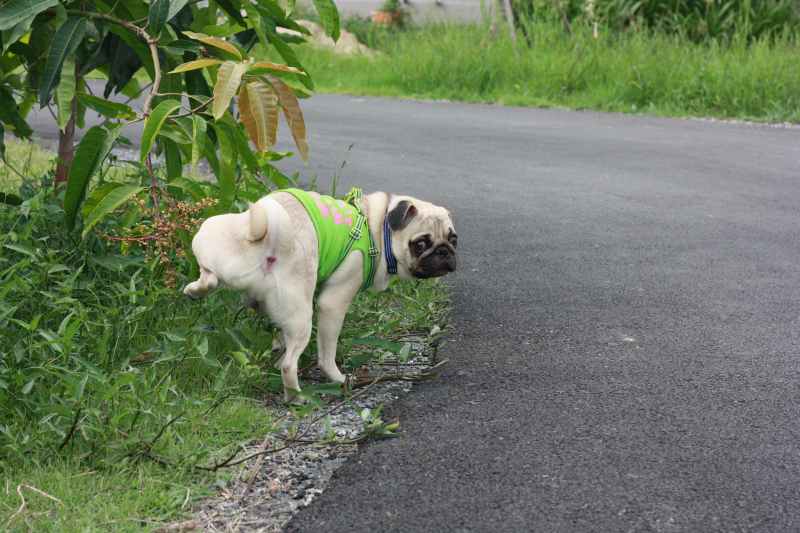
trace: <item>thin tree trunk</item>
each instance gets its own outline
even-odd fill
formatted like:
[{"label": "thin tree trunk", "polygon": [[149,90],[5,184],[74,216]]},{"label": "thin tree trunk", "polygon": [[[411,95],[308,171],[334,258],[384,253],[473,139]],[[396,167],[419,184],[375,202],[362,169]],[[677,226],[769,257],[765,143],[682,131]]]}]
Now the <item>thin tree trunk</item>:
[{"label": "thin tree trunk", "polygon": [[511,0],[503,0],[503,4],[507,21],[509,25],[510,36],[515,47],[516,48],[517,41],[513,10],[511,4]]},{"label": "thin tree trunk", "polygon": [[[71,110],[70,117],[64,129],[59,131],[58,160],[55,176],[54,178],[56,186],[66,183],[71,165],[74,157],[74,138],[77,110],[77,91],[71,103]],[[78,84],[78,66],[76,63],[76,87]]]}]

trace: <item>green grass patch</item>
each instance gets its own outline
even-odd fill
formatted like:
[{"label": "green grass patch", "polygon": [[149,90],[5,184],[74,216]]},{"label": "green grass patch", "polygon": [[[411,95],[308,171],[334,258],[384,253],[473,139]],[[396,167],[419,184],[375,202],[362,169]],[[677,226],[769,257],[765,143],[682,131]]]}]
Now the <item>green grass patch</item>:
[{"label": "green grass patch", "polygon": [[[212,494],[227,481],[232,472],[224,470],[214,473],[198,473],[185,468],[166,468],[153,462],[122,460],[112,468],[94,468],[84,460],[68,454],[60,454],[42,464],[24,463],[0,475],[0,526],[12,531],[139,531],[156,527],[177,519],[188,511],[198,499]],[[270,422],[269,416],[263,407],[251,400],[241,398],[228,401],[210,413],[195,406],[177,423],[172,435],[160,446],[162,455],[176,459],[193,457],[197,450],[213,446],[221,449],[235,442],[247,441],[262,436]],[[33,489],[39,489],[58,501],[42,495]],[[18,489],[26,503],[18,514],[22,501]],[[203,398],[196,398],[199,405]]]},{"label": "green grass patch", "polygon": [[392,34],[392,39],[382,39],[379,57],[344,57],[305,45],[300,48],[301,59],[322,91],[367,95],[441,99],[525,106],[548,106],[680,116],[703,116],[796,122],[800,117],[800,78],[797,74],[797,59],[800,48],[793,37],[748,42],[738,38],[726,45],[716,41],[695,45],[684,38],[649,31],[601,32],[596,40],[587,27],[576,25],[568,35],[559,23],[545,21],[528,25],[531,44],[521,43],[517,53],[503,30],[493,39],[484,25],[433,24]]},{"label": "green grass patch", "polygon": [[53,153],[42,148],[36,144],[15,139],[10,135],[6,135],[5,139],[6,153],[5,157],[10,165],[0,161],[0,192],[15,192],[21,184],[24,176],[42,176],[55,168]]}]

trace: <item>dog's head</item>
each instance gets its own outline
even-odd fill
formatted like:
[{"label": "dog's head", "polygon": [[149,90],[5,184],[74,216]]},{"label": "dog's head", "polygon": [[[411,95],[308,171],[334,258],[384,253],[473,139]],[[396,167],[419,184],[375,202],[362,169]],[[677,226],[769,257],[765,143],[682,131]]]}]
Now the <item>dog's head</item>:
[{"label": "dog's head", "polygon": [[392,233],[392,248],[398,263],[398,273],[403,277],[426,278],[439,277],[456,270],[457,262],[456,250],[457,246],[457,236],[449,211],[444,208],[409,196],[393,196],[388,208],[387,220]]}]

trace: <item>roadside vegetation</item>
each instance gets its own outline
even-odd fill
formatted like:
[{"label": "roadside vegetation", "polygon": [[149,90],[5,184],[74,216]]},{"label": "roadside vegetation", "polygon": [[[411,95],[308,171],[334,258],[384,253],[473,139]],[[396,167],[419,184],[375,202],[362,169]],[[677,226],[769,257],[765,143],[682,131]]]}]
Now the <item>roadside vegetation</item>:
[{"label": "roadside vegetation", "polygon": [[[245,457],[244,446],[284,427],[269,404],[279,402],[282,390],[281,376],[273,366],[278,355],[271,351],[273,327],[254,311],[243,308],[239,295],[222,289],[197,303],[180,295],[180,288],[192,278],[193,259],[178,255],[166,267],[153,247],[139,247],[110,237],[120,230],[120,219],[108,216],[86,237],[57,228],[64,219],[63,192],[53,191],[54,155],[31,144],[10,141],[7,151],[29,161],[21,170],[24,180],[0,164],[0,190],[19,205],[0,205],[0,480],[0,525],[5,530],[65,531],[150,529],[188,513],[194,501],[219,489],[234,472],[224,461]],[[342,365],[352,371],[383,353],[407,354],[407,344],[398,339],[412,332],[424,336],[444,326],[448,298],[442,284],[397,283],[390,292],[360,295],[350,311],[340,342]],[[345,393],[324,382],[316,383],[305,372],[304,392],[311,403],[294,411],[297,419],[314,414],[325,398],[345,400]],[[315,368],[314,339],[300,361],[302,369]],[[165,207],[163,215],[177,219],[184,211]],[[46,169],[35,179],[33,169]]]},{"label": "roadside vegetation", "polygon": [[[797,58],[800,53],[798,14],[792,2],[606,2],[599,0],[593,3],[515,3],[514,41],[507,23],[499,16],[484,23],[407,25],[404,29],[378,27],[363,19],[346,20],[343,25],[381,53],[374,58],[339,56],[304,44],[299,57],[314,75],[320,89],[331,92],[484,102],[526,106],[553,106],[674,116],[702,116],[795,122],[800,120],[800,79],[797,75]],[[567,10],[546,7],[570,4]],[[587,4],[595,9],[594,17],[587,12]],[[745,5],[751,6],[749,13],[740,8]]]},{"label": "roadside vegetation", "polygon": [[[306,405],[292,408],[290,416],[279,419],[270,407],[283,389],[271,347],[274,329],[264,318],[241,306],[240,296],[222,289],[200,302],[189,301],[179,290],[197,274],[189,243],[200,220],[217,213],[238,210],[272,190],[297,182],[298,177],[282,175],[272,163],[295,154],[274,151],[280,114],[301,158],[310,152],[299,98],[309,96],[314,83],[292,50],[302,37],[280,37],[276,28],[299,29],[292,16],[276,2],[189,2],[185,0],[140,0],[107,4],[103,1],[11,0],[0,4],[0,422],[0,531],[93,531],[154,529],[190,511],[197,498],[215,491],[247,457],[244,446],[280,429],[286,446],[293,446],[292,426],[310,415],[324,424],[325,401],[346,402],[351,392],[310,379],[315,360],[314,340],[301,359]],[[407,358],[411,346],[401,338],[411,331],[425,338],[440,334],[448,304],[440,284],[398,283],[391,292],[361,295],[351,309],[339,344],[342,366],[352,371],[384,354]],[[60,130],[57,154],[32,145],[28,114],[33,106],[49,109]],[[339,17],[331,0],[316,0],[326,32],[339,33]],[[397,427],[374,416],[364,422],[367,436],[390,436]],[[277,52],[276,62],[255,61],[249,53],[256,44]],[[141,146],[133,146],[125,137],[126,125],[143,128]],[[88,109],[104,119],[80,135]],[[86,79],[105,79],[105,94],[94,94]],[[118,91],[131,100],[107,98]]]}]

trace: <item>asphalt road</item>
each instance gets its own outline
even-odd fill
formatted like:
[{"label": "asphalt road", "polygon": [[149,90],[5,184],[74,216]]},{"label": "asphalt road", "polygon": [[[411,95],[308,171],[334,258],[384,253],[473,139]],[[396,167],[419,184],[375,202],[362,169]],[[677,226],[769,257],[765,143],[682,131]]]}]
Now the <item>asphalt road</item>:
[{"label": "asphalt road", "polygon": [[449,279],[453,289],[453,333],[440,355],[451,360],[439,380],[419,387],[391,410],[402,422],[401,438],[369,444],[335,475],[332,486],[291,522],[289,531],[543,531],[800,531],[800,162],[800,130],[590,113],[318,95],[305,103],[313,160],[303,173],[316,173],[323,186],[346,157],[341,190],[352,184],[417,195],[451,208],[459,234],[460,270]]},{"label": "asphalt road", "polygon": [[402,437],[368,444],[337,473],[329,489],[291,521],[290,532],[443,531],[800,531],[800,182],[800,130],[589,113],[315,95],[303,104],[310,133],[311,165],[297,168],[307,177],[316,175],[323,189],[336,172],[342,176],[340,192],[351,185],[413,194],[447,206],[454,212],[460,246],[459,271],[448,279],[453,291],[453,331],[439,355],[450,360],[438,381],[420,385],[390,411],[402,422]]}]

